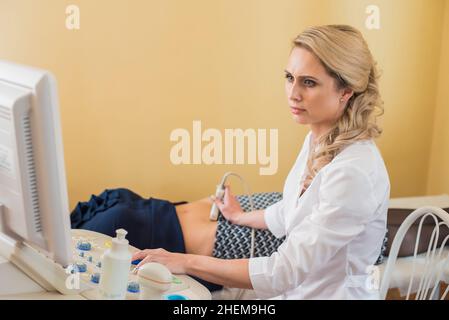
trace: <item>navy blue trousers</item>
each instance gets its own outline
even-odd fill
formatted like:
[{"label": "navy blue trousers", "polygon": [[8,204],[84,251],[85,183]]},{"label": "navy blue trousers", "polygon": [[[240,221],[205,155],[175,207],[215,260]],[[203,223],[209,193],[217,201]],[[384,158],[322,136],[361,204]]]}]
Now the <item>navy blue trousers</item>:
[{"label": "navy blue trousers", "polygon": [[[115,189],[107,189],[97,196],[93,194],[88,202],[79,202],[71,213],[70,217],[72,229],[82,229],[94,231],[113,237],[115,237],[117,229],[122,228],[128,231],[127,238],[130,244],[139,249],[149,249],[162,248],[171,252],[186,253],[182,230],[176,212],[175,205],[181,203],[173,203],[169,201],[153,198],[146,199],[128,189],[122,188]],[[204,285],[211,291],[218,290],[223,287],[200,279],[194,278]]]}]

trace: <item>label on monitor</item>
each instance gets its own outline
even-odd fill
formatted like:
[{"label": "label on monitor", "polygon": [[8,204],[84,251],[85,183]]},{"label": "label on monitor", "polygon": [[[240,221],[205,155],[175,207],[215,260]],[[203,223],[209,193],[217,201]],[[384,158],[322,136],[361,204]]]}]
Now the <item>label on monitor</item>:
[{"label": "label on monitor", "polygon": [[6,147],[2,145],[0,145],[0,172],[4,173],[11,176],[15,176],[14,175],[13,154],[11,149]]}]

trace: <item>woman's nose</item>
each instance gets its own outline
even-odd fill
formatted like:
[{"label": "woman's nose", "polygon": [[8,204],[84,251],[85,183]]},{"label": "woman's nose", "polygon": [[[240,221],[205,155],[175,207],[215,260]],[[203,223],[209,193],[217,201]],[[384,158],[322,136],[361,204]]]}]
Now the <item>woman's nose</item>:
[{"label": "woman's nose", "polygon": [[293,84],[290,89],[289,91],[288,98],[293,101],[302,101],[302,95],[300,91],[300,88],[295,84]]}]

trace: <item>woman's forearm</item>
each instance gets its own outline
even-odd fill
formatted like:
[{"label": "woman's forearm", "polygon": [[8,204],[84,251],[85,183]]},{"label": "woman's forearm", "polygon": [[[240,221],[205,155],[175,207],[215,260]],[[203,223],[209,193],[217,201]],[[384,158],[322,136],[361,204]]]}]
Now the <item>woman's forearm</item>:
[{"label": "woman's forearm", "polygon": [[247,259],[230,259],[228,260],[205,256],[189,254],[187,256],[185,269],[187,274],[201,278],[201,279],[227,287],[249,289],[253,289],[250,279],[248,266],[249,260]]},{"label": "woman's forearm", "polygon": [[256,211],[252,211],[241,214],[235,221],[230,221],[234,224],[240,225],[242,226],[246,226],[257,229],[267,229],[267,226],[265,222],[264,215],[265,214],[264,210],[254,210]]}]

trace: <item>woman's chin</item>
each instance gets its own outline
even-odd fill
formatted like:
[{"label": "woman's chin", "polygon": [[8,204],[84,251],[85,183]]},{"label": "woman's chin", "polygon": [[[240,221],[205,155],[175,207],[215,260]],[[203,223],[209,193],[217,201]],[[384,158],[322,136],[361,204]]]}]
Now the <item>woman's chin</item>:
[{"label": "woman's chin", "polygon": [[300,124],[308,124],[307,118],[302,115],[292,115],[293,120],[297,123]]}]

